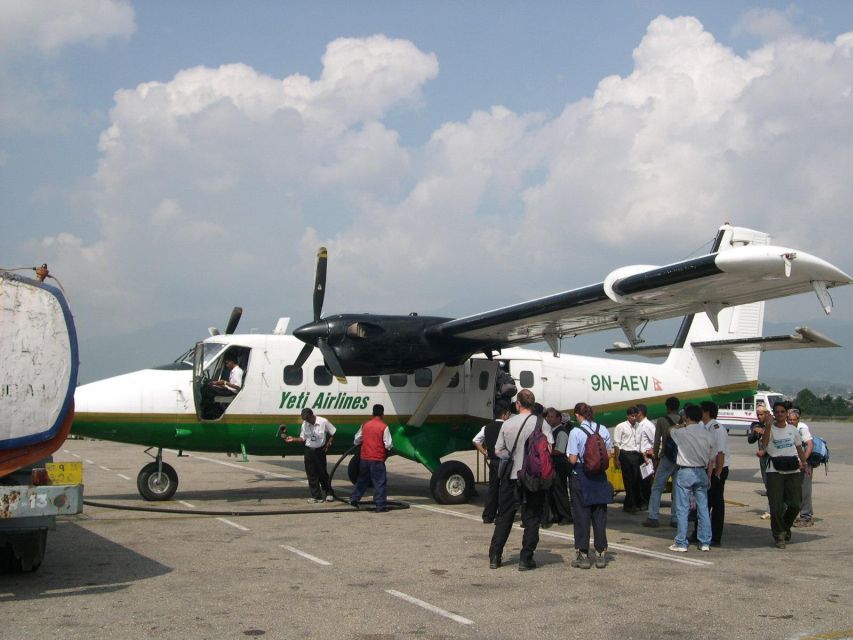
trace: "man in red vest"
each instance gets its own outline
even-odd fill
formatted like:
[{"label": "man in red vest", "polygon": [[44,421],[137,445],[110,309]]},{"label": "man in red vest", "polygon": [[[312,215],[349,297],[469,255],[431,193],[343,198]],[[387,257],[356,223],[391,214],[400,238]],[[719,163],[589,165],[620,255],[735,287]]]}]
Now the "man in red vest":
[{"label": "man in red vest", "polygon": [[383,422],[384,408],[382,404],[374,404],[372,412],[373,418],[364,424],[355,435],[354,444],[361,444],[359,476],[350,498],[350,504],[357,507],[359,502],[367,487],[368,483],[371,479],[375,490],[373,498],[377,512],[387,512],[387,479],[385,463],[388,453],[392,447],[392,440],[388,426]]}]

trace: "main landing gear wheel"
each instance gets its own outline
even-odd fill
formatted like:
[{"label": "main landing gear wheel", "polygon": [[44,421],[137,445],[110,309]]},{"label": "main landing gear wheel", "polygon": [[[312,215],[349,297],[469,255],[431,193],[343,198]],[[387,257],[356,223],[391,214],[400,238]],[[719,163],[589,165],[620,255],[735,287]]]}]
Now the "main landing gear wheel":
[{"label": "main landing gear wheel", "polygon": [[439,504],[464,504],[474,493],[474,477],[470,468],[465,464],[459,461],[448,461],[440,464],[432,476],[430,482],[430,490],[433,497]]},{"label": "main landing gear wheel", "polygon": [[138,490],[144,499],[150,501],[162,501],[170,499],[176,491],[178,486],[178,477],[176,472],[172,466],[166,463],[162,463],[162,471],[158,470],[158,462],[154,461],[144,466],[138,474],[137,483]]}]

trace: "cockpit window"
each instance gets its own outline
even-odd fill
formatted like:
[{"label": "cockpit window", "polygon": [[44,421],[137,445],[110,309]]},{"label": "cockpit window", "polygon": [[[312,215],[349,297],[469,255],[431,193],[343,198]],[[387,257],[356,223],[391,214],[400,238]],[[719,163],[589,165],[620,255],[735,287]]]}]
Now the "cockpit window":
[{"label": "cockpit window", "polygon": [[206,342],[204,345],[204,353],[203,360],[205,369],[218,357],[227,346],[227,345],[218,343]]}]

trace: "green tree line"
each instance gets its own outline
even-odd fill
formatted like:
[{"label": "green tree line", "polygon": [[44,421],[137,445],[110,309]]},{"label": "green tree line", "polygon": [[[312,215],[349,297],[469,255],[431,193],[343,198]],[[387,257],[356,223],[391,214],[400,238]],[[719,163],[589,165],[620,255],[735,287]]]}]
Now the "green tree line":
[{"label": "green tree line", "polygon": [[829,393],[822,397],[818,396],[808,389],[804,389],[798,392],[794,400],[794,405],[800,407],[803,413],[808,416],[847,417],[853,416],[853,408],[848,401],[840,396],[832,397]]}]

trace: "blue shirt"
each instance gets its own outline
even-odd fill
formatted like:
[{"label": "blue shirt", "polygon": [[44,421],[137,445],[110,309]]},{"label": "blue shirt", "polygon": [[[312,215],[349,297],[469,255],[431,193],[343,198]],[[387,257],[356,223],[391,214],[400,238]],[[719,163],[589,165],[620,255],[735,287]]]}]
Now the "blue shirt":
[{"label": "blue shirt", "polygon": [[594,434],[597,425],[599,428],[599,433],[605,441],[605,445],[608,451],[612,450],[612,442],[610,434],[607,428],[603,425],[598,425],[597,423],[584,420],[581,424],[579,428],[575,428],[570,431],[568,444],[567,455],[574,455],[578,456],[578,460],[582,461],[586,443],[588,437],[584,429]]}]

